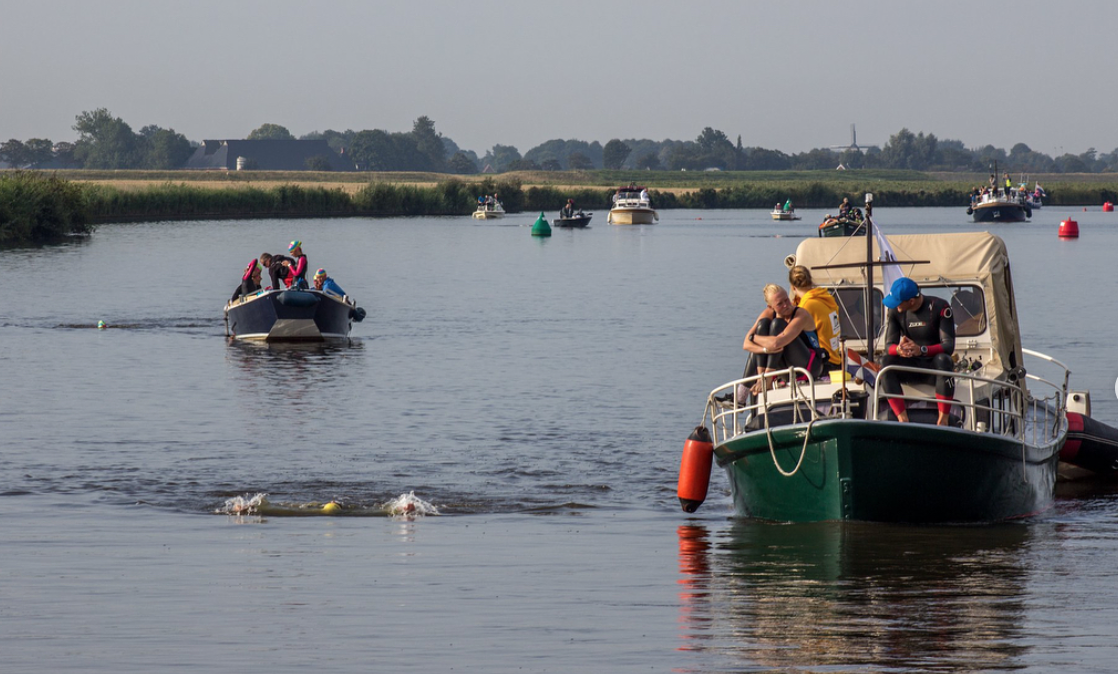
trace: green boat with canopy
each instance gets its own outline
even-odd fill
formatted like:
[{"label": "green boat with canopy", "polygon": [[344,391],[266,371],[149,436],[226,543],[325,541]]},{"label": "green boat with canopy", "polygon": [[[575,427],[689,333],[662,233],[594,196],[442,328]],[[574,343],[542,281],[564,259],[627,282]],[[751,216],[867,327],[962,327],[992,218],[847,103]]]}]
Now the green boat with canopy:
[{"label": "green boat with canopy", "polygon": [[[1052,507],[1060,451],[1068,431],[1069,370],[1059,361],[1021,346],[1008,252],[1001,238],[984,232],[805,239],[785,263],[808,266],[817,285],[827,288],[838,301],[846,368],[816,378],[796,367],[776,374],[783,384],[753,395],[750,390],[761,376],[732,380],[713,390],[707,398],[702,422],[688,441],[680,474],[680,499],[685,511],[693,512],[705,497],[702,454],[706,451],[726,473],[737,515],[768,520],[797,522],[843,520],[919,523],[979,523],[1027,517]],[[955,392],[949,426],[938,426],[934,385],[904,382],[901,395],[891,396],[880,386],[882,371],[873,366],[882,356],[882,289],[874,280],[874,269],[893,262],[926,293],[950,301],[956,325]],[[911,423],[896,422],[887,403],[890,396],[905,399]],[[866,225],[873,226],[868,203]]]}]

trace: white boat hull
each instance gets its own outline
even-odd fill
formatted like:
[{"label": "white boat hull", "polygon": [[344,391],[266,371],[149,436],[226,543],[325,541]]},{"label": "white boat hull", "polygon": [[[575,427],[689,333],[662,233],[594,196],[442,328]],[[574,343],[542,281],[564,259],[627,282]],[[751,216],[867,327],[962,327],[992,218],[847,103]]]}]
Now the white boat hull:
[{"label": "white boat hull", "polygon": [[658,219],[658,215],[655,210],[648,208],[630,208],[623,207],[611,209],[607,218],[607,223],[615,225],[627,225],[654,224]]}]

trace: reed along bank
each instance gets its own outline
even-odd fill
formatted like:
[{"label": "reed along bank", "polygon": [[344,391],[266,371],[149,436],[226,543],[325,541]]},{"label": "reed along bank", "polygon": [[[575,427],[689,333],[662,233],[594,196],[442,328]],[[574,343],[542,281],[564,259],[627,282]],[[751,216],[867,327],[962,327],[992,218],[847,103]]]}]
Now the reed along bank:
[{"label": "reed along bank", "polygon": [[[656,209],[723,209],[767,208],[790,199],[797,208],[836,208],[845,197],[857,204],[866,192],[874,193],[875,205],[879,207],[965,207],[981,176],[877,171],[713,172],[698,173],[637,171],[519,172],[490,176],[450,176],[431,174],[230,173],[217,176],[202,172],[55,172],[0,171],[0,246],[48,243],[67,236],[90,234],[96,224],[114,222],[213,219],[467,215],[475,209],[479,196],[497,194],[507,212],[557,211],[570,198],[582,210],[607,210],[617,186],[632,183],[647,186]],[[1067,175],[1046,177],[1047,205],[1095,205],[1118,201],[1118,179]]]}]

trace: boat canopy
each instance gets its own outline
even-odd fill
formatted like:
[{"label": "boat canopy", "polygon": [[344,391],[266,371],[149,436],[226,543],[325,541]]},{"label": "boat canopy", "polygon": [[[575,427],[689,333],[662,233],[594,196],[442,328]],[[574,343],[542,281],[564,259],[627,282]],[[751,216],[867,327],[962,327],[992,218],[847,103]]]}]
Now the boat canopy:
[{"label": "boat canopy", "polygon": [[[977,284],[983,288],[991,341],[998,368],[1008,369],[1023,365],[1018,321],[1007,250],[1001,238],[986,232],[966,233],[899,235],[887,237],[901,268],[902,273],[923,286]],[[865,266],[856,266],[821,269],[830,265],[855,264],[866,260],[866,239],[862,237],[817,238],[806,238],[797,249],[795,263],[809,268],[816,284],[823,286],[865,286]],[[875,286],[881,288],[882,270],[878,266],[874,272]],[[881,258],[876,238],[873,242],[873,254],[875,261]],[[904,263],[907,261],[931,261],[923,264]]]}]

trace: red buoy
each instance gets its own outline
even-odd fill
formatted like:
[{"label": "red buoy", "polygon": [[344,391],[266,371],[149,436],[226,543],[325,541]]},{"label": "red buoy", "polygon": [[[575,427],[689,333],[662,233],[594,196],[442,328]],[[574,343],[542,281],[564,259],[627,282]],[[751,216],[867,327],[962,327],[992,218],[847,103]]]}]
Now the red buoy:
[{"label": "red buoy", "polygon": [[1102,208],[1103,212],[1113,212],[1114,208],[1113,203],[1109,202],[1105,202]]},{"label": "red buoy", "polygon": [[677,494],[682,508],[685,512],[693,513],[702,505],[707,495],[713,458],[713,443],[705,426],[701,425],[695,428],[685,443],[680,466]]},{"label": "red buoy", "polygon": [[1059,228],[1058,235],[1061,238],[1078,238],[1079,234],[1079,230],[1077,222],[1069,218],[1069,219],[1062,221]]}]

